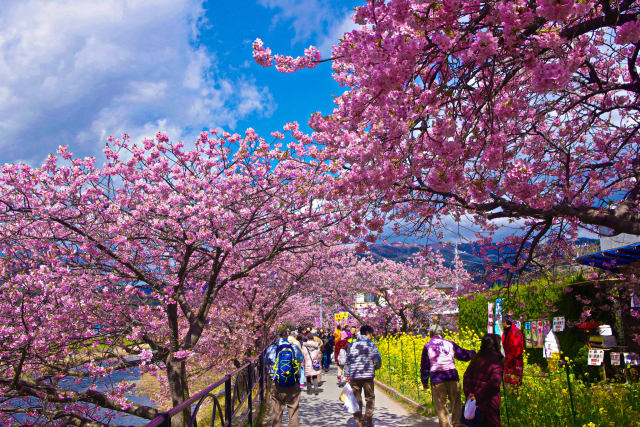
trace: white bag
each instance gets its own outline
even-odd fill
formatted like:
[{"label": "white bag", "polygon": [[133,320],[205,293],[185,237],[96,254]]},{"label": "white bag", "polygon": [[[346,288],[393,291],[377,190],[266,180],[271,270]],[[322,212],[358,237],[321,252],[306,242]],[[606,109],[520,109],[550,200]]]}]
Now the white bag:
[{"label": "white bag", "polygon": [[347,383],[344,387],[338,399],[343,402],[348,413],[353,414],[359,411],[359,406],[354,393],[349,383]]},{"label": "white bag", "polygon": [[471,420],[475,418],[476,408],[476,400],[474,399],[475,400],[468,399],[465,404],[464,411],[464,418],[468,420]]},{"label": "white bag", "polygon": [[338,356],[337,364],[341,366],[344,366],[346,363],[347,353],[345,349],[343,348],[341,349],[340,350]]}]

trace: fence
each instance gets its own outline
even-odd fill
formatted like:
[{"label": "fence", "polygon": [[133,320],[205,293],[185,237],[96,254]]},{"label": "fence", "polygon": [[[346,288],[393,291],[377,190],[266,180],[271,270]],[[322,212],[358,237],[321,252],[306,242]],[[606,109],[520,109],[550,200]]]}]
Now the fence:
[{"label": "fence", "polygon": [[[550,370],[544,371],[536,365],[526,364],[523,385],[516,388],[509,385],[501,387],[502,400],[501,409],[502,423],[507,426],[525,425],[554,426],[581,426],[593,421],[597,425],[609,425],[612,421],[616,425],[637,425],[640,418],[640,388],[634,385],[607,383],[589,385],[577,380],[572,372],[570,364],[556,358],[550,365]],[[427,339],[421,336],[406,335],[388,336],[380,339],[377,343],[382,359],[382,367],[376,374],[377,379],[425,407],[429,409],[433,408],[430,391],[422,389],[420,374],[420,362],[423,347]],[[470,337],[449,337],[466,348],[478,349],[479,341]],[[458,371],[461,377],[469,363],[456,361]]]},{"label": "fence", "polygon": [[[167,412],[159,414],[159,416],[146,425],[149,427],[171,427],[171,418],[189,408],[191,415],[189,426],[197,427],[196,419],[199,412],[208,401],[212,403],[211,426],[215,424],[225,427],[230,427],[234,425],[242,425],[246,422],[250,427],[254,425],[255,412],[264,402],[268,371],[264,363],[265,349],[258,356],[217,382],[207,387],[186,401]],[[259,399],[255,406],[254,397]]]}]

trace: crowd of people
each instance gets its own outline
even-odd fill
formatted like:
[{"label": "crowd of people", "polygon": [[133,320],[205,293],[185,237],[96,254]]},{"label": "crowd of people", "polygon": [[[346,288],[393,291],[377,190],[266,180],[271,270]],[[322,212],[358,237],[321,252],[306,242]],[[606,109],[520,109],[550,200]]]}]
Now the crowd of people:
[{"label": "crowd of people", "polygon": [[[303,389],[310,395],[317,395],[323,372],[327,372],[334,360],[338,370],[337,380],[339,388],[349,383],[360,409],[353,414],[357,425],[361,427],[368,427],[373,425],[372,421],[375,401],[374,382],[375,370],[381,366],[381,358],[373,339],[373,327],[364,324],[359,331],[355,326],[350,328],[338,326],[334,330],[322,329],[299,328],[295,330],[281,332],[278,339],[267,349],[265,357],[266,363],[270,368],[273,382],[271,393],[271,426],[277,427],[281,426],[282,414],[285,406],[289,414],[289,427],[299,427],[299,417],[298,412],[300,395]],[[362,396],[363,391],[365,403],[364,416],[362,412],[363,405]]]},{"label": "crowd of people", "polygon": [[[265,358],[273,379],[271,394],[271,426],[280,427],[283,410],[287,407],[291,427],[299,427],[298,413],[300,394],[304,389],[310,395],[317,395],[323,372],[328,372],[333,361],[337,366],[337,382],[340,387],[349,384],[354,393],[359,409],[353,414],[358,427],[372,427],[375,398],[374,384],[375,370],[381,366],[381,358],[373,338],[374,328],[364,324],[358,331],[356,327],[346,327],[336,326],[335,330],[303,328],[281,332],[276,340],[267,350]],[[487,334],[482,338],[479,351],[467,350],[452,341],[443,338],[444,330],[437,322],[429,328],[430,339],[425,346],[422,353],[420,373],[423,387],[431,390],[434,407],[441,427],[468,425],[473,426],[500,426],[500,386],[503,381],[516,388],[522,382],[523,368],[522,358],[524,347],[522,333],[509,317],[505,316],[503,320],[505,327],[503,335]],[[472,419],[465,418],[462,413],[461,391],[467,401],[473,401],[477,409]],[[455,365],[455,359],[470,362],[463,376],[463,386],[461,390],[459,375]],[[364,393],[364,415],[362,393]]]}]

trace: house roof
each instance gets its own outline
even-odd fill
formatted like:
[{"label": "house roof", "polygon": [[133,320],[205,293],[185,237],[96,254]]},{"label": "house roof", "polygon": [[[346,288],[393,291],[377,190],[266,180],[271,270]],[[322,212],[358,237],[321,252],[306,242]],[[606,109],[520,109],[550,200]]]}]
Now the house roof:
[{"label": "house roof", "polygon": [[640,242],[629,245],[610,249],[585,255],[575,259],[580,264],[597,267],[605,270],[617,272],[620,266],[631,264],[636,262],[640,262]]}]

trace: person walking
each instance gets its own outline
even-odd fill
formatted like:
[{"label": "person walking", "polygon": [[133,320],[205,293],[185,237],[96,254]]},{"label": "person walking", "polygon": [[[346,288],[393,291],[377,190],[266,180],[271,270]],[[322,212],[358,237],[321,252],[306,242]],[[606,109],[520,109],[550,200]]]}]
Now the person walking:
[{"label": "person walking", "polygon": [[348,354],[349,344],[347,340],[348,338],[348,334],[345,330],[341,332],[340,340],[336,343],[334,351],[335,359],[337,367],[337,378],[338,386],[342,388],[342,381],[347,354]]},{"label": "person walking", "polygon": [[[443,330],[440,325],[434,324],[429,329],[430,340],[423,349],[421,360],[421,380],[424,388],[428,389],[430,383],[432,392],[432,398],[439,421],[439,427],[460,426],[462,410],[459,377],[455,364],[455,359],[466,361],[470,360],[476,353],[472,350],[465,350],[453,342],[442,338]],[[451,408],[452,422],[449,418],[450,414],[447,406],[447,399]]]},{"label": "person walking", "polygon": [[513,322],[512,318],[509,315],[503,316],[503,323],[505,327],[502,337],[502,346],[504,350],[504,381],[516,387],[522,384],[524,363],[523,359],[524,345],[524,339],[521,331]]},{"label": "person walking", "polygon": [[271,427],[280,427],[282,422],[282,413],[285,406],[288,410],[290,427],[299,427],[299,414],[298,414],[300,394],[300,366],[304,360],[303,355],[298,346],[292,344],[287,341],[287,333],[283,330],[279,339],[267,348],[265,356],[265,362],[270,369],[272,378],[271,399],[272,410],[270,424]]},{"label": "person walking", "polygon": [[307,341],[303,343],[304,371],[306,378],[307,390],[307,394],[311,394],[313,392],[316,396],[318,393],[318,386],[319,376],[322,371],[320,360],[321,360],[321,352],[318,343],[313,338],[313,334],[309,333],[307,336]]},{"label": "person walking", "polygon": [[358,337],[357,332],[357,328],[354,326],[353,325],[350,329],[349,334],[350,335],[348,339],[349,344],[351,344],[355,342],[356,341]]},{"label": "person walking", "polygon": [[[321,359],[322,355],[323,345],[324,345],[323,341],[312,329],[311,334],[311,338],[308,339],[313,339],[318,345],[320,357]],[[322,381],[322,368],[320,365],[320,372],[317,379],[320,384]]]},{"label": "person walking", "polygon": [[476,400],[476,417],[466,424],[476,426],[500,427],[500,385],[502,380],[504,368],[503,357],[500,350],[500,337],[495,334],[487,334],[482,339],[480,350],[472,359],[463,376],[463,390],[467,400]]},{"label": "person walking", "polygon": [[342,330],[341,326],[338,324],[335,329],[333,333],[335,343],[336,343],[340,340],[341,336]]},{"label": "person walking", "polygon": [[334,338],[332,334],[328,334],[323,346],[322,350],[323,356],[323,367],[326,373],[329,370],[331,362],[331,356],[333,352],[335,343]]},{"label": "person walking", "polygon": [[[375,370],[380,368],[381,364],[381,357],[376,345],[372,340],[373,336],[373,328],[368,325],[363,325],[360,329],[360,335],[354,343],[350,345],[344,370],[345,381],[350,384],[359,406],[359,411],[353,414],[358,427],[365,427],[373,426],[373,417],[375,398],[374,382]],[[363,406],[362,397],[362,391],[364,391],[366,405],[366,409],[363,417],[362,410]]]}]

